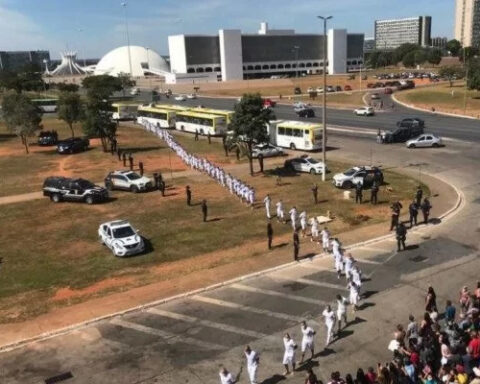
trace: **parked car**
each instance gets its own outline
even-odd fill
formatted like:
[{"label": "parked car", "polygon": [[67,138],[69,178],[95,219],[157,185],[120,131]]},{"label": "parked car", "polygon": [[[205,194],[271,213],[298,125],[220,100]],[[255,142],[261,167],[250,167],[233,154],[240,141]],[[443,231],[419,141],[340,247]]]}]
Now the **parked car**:
[{"label": "parked car", "polygon": [[370,88],[375,88],[375,84],[373,83],[367,83],[367,88],[372,89]]},{"label": "parked car", "polygon": [[88,149],[89,145],[89,140],[86,138],[75,137],[74,139],[73,137],[62,141],[57,142],[57,152],[62,154],[69,153],[74,153],[78,152],[85,151]]},{"label": "parked car", "polygon": [[299,87],[295,87],[294,90],[294,94],[298,95],[301,94],[302,94],[301,88]]},{"label": "parked car", "polygon": [[338,85],[335,87],[335,91],[337,92],[341,92],[342,91],[342,87]]},{"label": "parked car", "polygon": [[261,143],[263,144],[258,144],[253,146],[252,151],[252,156],[255,158],[264,157],[262,158],[280,156],[284,154],[283,150],[280,148],[273,145],[269,143]]},{"label": "parked car", "polygon": [[41,131],[39,134],[38,139],[37,141],[39,145],[43,146],[47,146],[56,145],[58,140],[58,136],[55,132],[47,131]]},{"label": "parked car", "polygon": [[189,93],[186,97],[188,98],[186,99],[197,99],[197,95],[194,93],[190,94]]},{"label": "parked car", "polygon": [[315,91],[316,90],[312,87],[310,87],[307,89],[307,93],[311,93]]},{"label": "parked car", "polygon": [[387,94],[392,94],[393,92],[392,88],[388,87],[387,86],[384,90],[384,93]]},{"label": "parked car", "polygon": [[130,91],[130,95],[135,96],[140,94],[140,92],[139,88],[134,87],[134,89],[133,87]]},{"label": "parked car", "polygon": [[127,220],[116,220],[115,221],[107,222],[100,225],[98,229],[98,234],[100,242],[108,247],[116,257],[122,257],[138,254],[144,252],[145,248],[145,244],[143,238],[139,235],[137,230],[135,230]]},{"label": "parked car", "polygon": [[335,88],[332,86],[327,86],[326,91],[332,93],[330,92],[335,92]]},{"label": "parked car", "polygon": [[408,127],[406,128],[415,127],[423,127],[425,126],[425,122],[422,119],[418,118],[406,118],[399,121],[396,123],[397,127]]},{"label": "parked car", "polygon": [[335,174],[332,181],[333,185],[339,188],[349,189],[353,187],[360,182],[365,189],[371,186],[375,180],[380,184],[383,184],[384,178],[383,173],[378,167],[362,166],[357,166],[351,168],[344,172]]},{"label": "parked car", "polygon": [[177,101],[186,101],[187,99],[188,98],[184,95],[178,95],[173,98]]},{"label": "parked car", "polygon": [[105,187],[110,191],[115,189],[124,190],[130,191],[134,193],[137,193],[141,191],[149,191],[152,187],[152,182],[148,177],[139,175],[135,172],[128,170],[118,170],[109,173],[105,179]]},{"label": "parked car", "polygon": [[317,87],[316,90],[317,93],[323,93],[324,91],[322,87]]},{"label": "parked car", "polygon": [[406,144],[407,148],[412,148],[433,147],[439,147],[443,145],[442,139],[439,137],[429,133],[425,134],[423,134],[413,139],[407,141]]},{"label": "parked car", "polygon": [[268,98],[263,100],[263,104],[264,108],[274,108],[276,106],[276,102]]},{"label": "parked car", "polygon": [[297,115],[302,118],[310,118],[315,117],[315,110],[309,107],[305,107],[307,108],[300,109],[296,111]]},{"label": "parked car", "polygon": [[349,85],[345,85],[344,90],[347,91],[352,91],[352,87]]},{"label": "parked car", "polygon": [[364,106],[366,107],[361,107],[357,109],[354,110],[354,114],[358,116],[373,116],[374,114],[374,108],[372,107],[368,107]]},{"label": "parked car", "polygon": [[410,127],[399,127],[394,131],[385,131],[381,133],[381,138],[383,143],[394,143],[405,142],[411,138],[416,137],[424,133],[424,126],[412,126]]},{"label": "parked car", "polygon": [[372,93],[370,97],[371,97],[372,100],[377,100],[381,99],[380,94],[378,93]]},{"label": "parked car", "polygon": [[284,166],[287,169],[293,170],[299,172],[306,172],[312,174],[322,174],[324,171],[328,173],[328,169],[324,166],[323,162],[317,160],[307,155],[296,158],[288,159],[290,160],[285,161]]},{"label": "parked car", "polygon": [[43,186],[43,195],[49,197],[51,201],[58,203],[58,202],[65,201],[83,202],[90,204],[106,201],[108,198],[108,192],[105,188],[98,186],[87,180],[83,179],[73,179],[69,178],[52,176],[45,179]]},{"label": "parked car", "polygon": [[310,107],[310,104],[302,102],[296,102],[292,105],[294,106],[294,111],[297,112],[299,111]]}]

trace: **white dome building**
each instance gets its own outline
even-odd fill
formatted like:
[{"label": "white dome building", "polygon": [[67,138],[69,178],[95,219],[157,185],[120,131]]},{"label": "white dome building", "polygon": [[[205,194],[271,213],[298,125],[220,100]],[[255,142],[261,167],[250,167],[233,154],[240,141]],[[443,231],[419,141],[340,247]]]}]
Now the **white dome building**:
[{"label": "white dome building", "polygon": [[130,59],[131,61],[131,77],[145,77],[145,72],[149,72],[160,75],[164,75],[170,72],[169,66],[165,59],[160,56],[156,51],[139,46],[124,46],[115,49],[106,54],[97,64],[94,73],[96,75],[105,75],[118,76],[118,74],[123,73],[130,74]]}]

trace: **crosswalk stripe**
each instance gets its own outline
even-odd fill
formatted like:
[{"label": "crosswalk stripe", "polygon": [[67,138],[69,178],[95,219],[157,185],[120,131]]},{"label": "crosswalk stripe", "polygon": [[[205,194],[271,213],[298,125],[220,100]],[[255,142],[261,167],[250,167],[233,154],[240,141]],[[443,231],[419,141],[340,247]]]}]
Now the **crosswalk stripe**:
[{"label": "crosswalk stripe", "polygon": [[281,280],[293,281],[310,285],[341,290],[348,291],[348,289],[344,286],[338,284],[334,284],[326,282],[317,281],[309,279],[303,278],[291,278],[284,276],[278,275],[272,276],[273,275],[269,276],[273,279],[277,278]]},{"label": "crosswalk stripe", "polygon": [[263,309],[257,308],[252,307],[240,304],[208,297],[202,296],[192,296],[191,299],[201,302],[220,306],[249,312],[267,316],[274,317],[279,319],[291,321],[299,323],[306,319],[299,317],[290,315],[283,313],[275,312]]},{"label": "crosswalk stripe", "polygon": [[132,329],[140,332],[155,335],[161,337],[168,344],[172,344],[183,343],[192,345],[197,346],[201,348],[213,350],[223,350],[227,349],[227,347],[217,344],[198,340],[190,337],[178,335],[158,329],[149,327],[117,318],[113,318],[109,323],[120,326],[124,328]]},{"label": "crosswalk stripe", "polygon": [[368,259],[357,259],[355,260],[359,263],[371,264],[376,265],[380,265],[383,263],[381,262]]},{"label": "crosswalk stripe", "polygon": [[287,298],[293,300],[304,302],[311,304],[320,305],[326,305],[327,303],[321,300],[308,298],[300,296],[282,293],[276,291],[252,287],[241,284],[232,284],[230,287],[241,290],[254,293],[260,293],[272,296]]},{"label": "crosswalk stripe", "polygon": [[161,316],[170,318],[186,322],[192,323],[225,331],[255,338],[263,338],[268,335],[262,333],[245,329],[225,324],[215,322],[181,314],[171,312],[163,310],[156,308],[151,308],[146,311]]}]

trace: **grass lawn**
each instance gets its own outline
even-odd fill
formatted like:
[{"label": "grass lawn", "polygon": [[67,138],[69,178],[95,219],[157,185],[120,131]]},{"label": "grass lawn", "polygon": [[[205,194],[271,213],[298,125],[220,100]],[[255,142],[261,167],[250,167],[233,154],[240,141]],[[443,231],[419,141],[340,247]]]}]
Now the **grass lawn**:
[{"label": "grass lawn", "polygon": [[[399,100],[416,106],[422,108],[430,109],[434,107],[436,111],[440,111],[452,113],[463,114],[480,117],[480,93],[477,91],[467,91],[465,99],[465,89],[463,84],[456,83],[452,88],[447,84],[443,84],[433,87],[415,89],[397,93],[396,96]],[[466,99],[466,110],[465,107],[465,101]]]}]

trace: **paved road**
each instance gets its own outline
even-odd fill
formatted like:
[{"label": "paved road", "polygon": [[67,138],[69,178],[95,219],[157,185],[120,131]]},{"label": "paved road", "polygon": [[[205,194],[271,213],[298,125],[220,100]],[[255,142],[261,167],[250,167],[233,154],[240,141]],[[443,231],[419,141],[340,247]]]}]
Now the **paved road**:
[{"label": "paved road", "polygon": [[[48,378],[62,374],[74,376],[65,383],[176,383],[209,384],[218,382],[218,365],[225,364],[237,373],[242,359],[241,350],[248,342],[261,353],[260,383],[269,384],[281,382],[282,334],[287,331],[300,342],[299,322],[306,318],[318,332],[317,343],[319,353],[312,364],[324,380],[333,369],[353,371],[358,366],[366,367],[390,356],[386,348],[396,322],[405,322],[409,311],[421,316],[425,287],[433,283],[439,295],[439,304],[466,283],[473,284],[477,279],[480,268],[478,261],[480,205],[479,181],[480,172],[478,152],[475,144],[456,143],[440,149],[409,151],[402,146],[379,146],[374,150],[375,161],[385,166],[412,167],[421,164],[424,171],[449,180],[464,192],[466,205],[461,214],[437,226],[431,226],[409,234],[410,249],[401,255],[394,252],[394,241],[388,240],[352,250],[365,276],[363,308],[337,341],[327,349],[323,349],[324,332],[319,315],[325,304],[332,301],[336,294],[346,294],[344,278],[338,280],[332,269],[332,260],[328,257],[316,259],[256,278],[98,323],[65,335],[29,345],[0,355],[0,378],[6,383],[43,383]],[[372,144],[370,140],[335,136],[331,144],[340,150],[330,152],[330,156],[348,158],[362,163],[369,161]],[[302,383],[303,375],[301,371],[287,382]],[[239,383],[248,383],[244,372]]]}]

